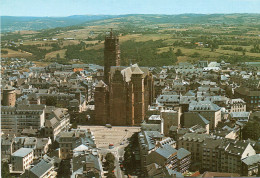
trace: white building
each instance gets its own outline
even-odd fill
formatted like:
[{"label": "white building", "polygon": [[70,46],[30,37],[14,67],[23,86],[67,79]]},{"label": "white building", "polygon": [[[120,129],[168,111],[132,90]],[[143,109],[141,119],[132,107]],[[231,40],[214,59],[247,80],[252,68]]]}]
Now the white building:
[{"label": "white building", "polygon": [[31,163],[32,165],[33,161],[33,157],[34,159],[33,150],[32,148],[20,148],[20,149],[13,153],[11,157],[11,160],[10,173],[24,173],[25,171],[25,169],[29,169]]}]

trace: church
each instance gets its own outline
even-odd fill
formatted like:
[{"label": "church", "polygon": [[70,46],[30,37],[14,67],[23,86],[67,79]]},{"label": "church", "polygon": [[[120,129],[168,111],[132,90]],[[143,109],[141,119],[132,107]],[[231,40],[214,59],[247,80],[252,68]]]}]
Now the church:
[{"label": "church", "polygon": [[127,67],[125,66],[120,66],[120,57],[119,38],[113,34],[112,29],[110,33],[105,39],[104,60],[104,81],[99,81],[95,88],[94,101],[95,99],[95,123],[99,125],[111,124],[117,126],[136,126],[141,124],[145,117],[145,114],[147,110],[149,105],[151,105],[154,97],[154,87],[153,76],[149,71],[148,67],[140,67],[136,64]]}]

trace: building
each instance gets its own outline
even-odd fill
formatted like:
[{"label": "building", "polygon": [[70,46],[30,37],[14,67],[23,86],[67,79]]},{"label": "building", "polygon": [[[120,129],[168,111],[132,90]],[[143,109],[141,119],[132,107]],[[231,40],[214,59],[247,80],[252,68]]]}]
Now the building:
[{"label": "building", "polygon": [[208,61],[198,61],[197,66],[199,68],[209,67],[208,66]]},{"label": "building", "polygon": [[22,175],[22,177],[31,178],[55,178],[57,176],[57,172],[55,170],[54,164],[53,164],[50,162],[48,162],[43,159],[41,161],[32,167]]},{"label": "building", "polygon": [[164,177],[173,177],[184,178],[184,175],[183,177],[182,173],[175,171],[169,168],[163,167],[160,166],[155,163],[151,163],[153,164],[148,165],[147,170],[148,173],[147,173],[149,177],[159,178]]},{"label": "building", "polygon": [[218,147],[222,142],[224,140],[220,139],[216,139],[216,137],[214,138],[206,138],[202,144],[202,169],[205,170],[209,170],[215,172],[216,172],[220,169],[218,167],[219,165],[219,161],[218,159],[219,155]]},{"label": "building", "polygon": [[237,141],[228,139],[228,140],[223,141],[218,147],[218,159],[219,161],[218,166],[219,172],[239,173],[240,175],[241,173],[242,169],[242,160],[246,158],[256,154],[255,150],[253,148],[249,142],[245,141]]},{"label": "building", "polygon": [[228,100],[226,104],[227,104],[226,110],[227,109],[228,109],[230,113],[231,112],[246,112],[246,103],[241,99],[232,99]]},{"label": "building", "polygon": [[242,174],[240,175],[246,176],[250,176],[259,175],[259,170],[260,158],[260,154],[255,154],[257,155],[253,155],[246,158],[242,160]]},{"label": "building", "polygon": [[229,173],[215,172],[211,172],[207,171],[203,173],[202,176],[203,177],[207,178],[212,177],[240,177],[240,174],[234,173]]},{"label": "building", "polygon": [[26,128],[39,129],[43,127],[44,126],[45,116],[45,105],[26,105],[20,104],[16,106],[2,106],[1,109],[1,129],[4,134],[8,134],[13,135],[20,136],[22,131]]},{"label": "building", "polygon": [[141,125],[141,130],[146,131],[157,131],[163,134],[163,123],[161,118],[160,115],[151,115],[148,119],[148,120],[143,122]]},{"label": "building", "polygon": [[33,154],[33,149],[31,148],[20,148],[20,149],[13,153],[11,157],[11,168],[10,173],[24,173],[26,168],[27,170],[33,162],[34,157]]},{"label": "building", "polygon": [[170,130],[170,127],[175,126],[180,127],[181,122],[180,121],[181,115],[182,115],[181,111],[181,107],[179,107],[175,110],[162,110],[161,113],[161,117],[163,121],[163,132],[165,136],[169,136],[170,134],[169,135]]},{"label": "building", "polygon": [[16,93],[14,88],[10,86],[6,86],[3,90],[3,94],[2,103],[3,106],[15,106],[16,98]]},{"label": "building", "polygon": [[190,152],[182,148],[178,150],[167,144],[166,144],[163,146],[158,148],[147,155],[147,165],[149,165],[153,163],[155,163],[160,166],[165,167],[178,172],[182,173],[186,172],[189,168],[190,164],[191,154]]},{"label": "building", "polygon": [[101,124],[99,125],[104,125],[109,122],[109,90],[107,85],[101,80],[100,80],[98,84],[95,87],[94,102],[95,100],[95,122]]},{"label": "building", "polygon": [[90,131],[80,130],[73,130],[69,132],[61,132],[58,137],[57,140],[59,144],[60,152],[60,158],[63,159],[67,159],[72,158],[73,155],[72,150],[81,145],[85,145],[89,147],[94,148],[96,147],[95,142],[94,136],[93,135]]},{"label": "building", "polygon": [[90,150],[89,147],[88,147],[84,145],[81,145],[79,146],[73,150],[73,156],[71,160],[71,169],[72,175],[70,176],[74,178],[79,177],[103,177],[104,175],[102,164],[102,163],[98,154],[97,155],[97,150]]},{"label": "building", "polygon": [[113,33],[111,28],[111,30],[109,36],[106,36],[104,46],[104,81],[107,85],[109,82],[109,74],[111,66],[120,66],[120,53],[119,42],[119,38],[115,35]]},{"label": "building", "polygon": [[103,125],[107,123],[114,125],[140,125],[144,119],[145,113],[148,109],[148,105],[152,103],[153,89],[152,85],[153,81],[152,76],[149,72],[148,68],[144,67],[140,67],[136,64],[129,67],[111,67],[110,76],[110,84],[106,85],[104,82],[100,81],[96,87],[95,94],[95,113],[96,122]]},{"label": "building", "polygon": [[139,148],[140,152],[141,168],[144,171],[148,170],[147,169],[147,163],[146,159],[148,154],[153,151],[156,147],[156,141],[161,141],[163,140],[163,136],[160,132],[156,131],[143,131],[138,134]]},{"label": "building", "polygon": [[1,138],[1,157],[4,162],[5,159],[8,163],[10,160],[10,158],[12,154],[14,151],[14,140],[12,136],[6,135],[2,135]]},{"label": "building", "polygon": [[55,140],[57,135],[62,131],[64,131],[68,129],[70,124],[70,116],[67,109],[63,108],[54,108],[49,114],[48,112],[48,116],[45,121],[44,128],[44,137],[49,137],[53,140]]},{"label": "building", "polygon": [[203,143],[206,138],[210,138],[211,136],[207,134],[188,133],[187,133],[186,134],[180,137],[179,138],[177,141],[177,148],[183,148],[191,152],[191,161],[193,165],[193,167],[198,168],[200,168],[202,160],[202,147]]},{"label": "building", "polygon": [[192,126],[199,125],[206,129],[207,133],[209,133],[209,121],[206,119],[201,115],[197,112],[185,112],[183,117],[183,122],[182,127],[187,128],[194,127]]},{"label": "building", "polygon": [[106,37],[105,41],[104,58],[104,82],[100,81],[95,88],[95,113],[96,123],[103,125],[105,124],[120,125],[140,125],[144,119],[146,111],[148,110],[148,106],[152,104],[154,94],[153,89],[153,79],[152,75],[147,67],[140,67],[136,64],[129,67],[120,66],[120,60],[119,39],[113,35],[111,30],[110,36]]},{"label": "building", "polygon": [[249,88],[243,87],[239,87],[234,90],[234,96],[238,98],[242,98],[246,103],[246,107],[248,111],[250,111],[254,109],[258,109],[260,102],[260,91],[256,90],[252,90]]},{"label": "building", "polygon": [[200,114],[202,116],[209,121],[209,126],[210,130],[214,130],[219,122],[221,121],[221,108],[217,105],[209,101],[199,101],[201,102],[192,101],[189,105],[189,111],[192,112],[196,112]]}]

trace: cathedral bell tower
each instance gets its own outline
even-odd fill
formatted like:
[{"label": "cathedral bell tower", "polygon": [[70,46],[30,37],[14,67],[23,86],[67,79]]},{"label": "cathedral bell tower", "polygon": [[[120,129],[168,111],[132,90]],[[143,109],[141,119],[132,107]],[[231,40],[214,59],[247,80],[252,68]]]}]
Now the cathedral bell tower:
[{"label": "cathedral bell tower", "polygon": [[119,38],[113,34],[112,27],[110,33],[107,37],[106,35],[104,46],[104,81],[108,86],[109,84],[109,74],[111,66],[120,66],[120,55],[119,42]]}]

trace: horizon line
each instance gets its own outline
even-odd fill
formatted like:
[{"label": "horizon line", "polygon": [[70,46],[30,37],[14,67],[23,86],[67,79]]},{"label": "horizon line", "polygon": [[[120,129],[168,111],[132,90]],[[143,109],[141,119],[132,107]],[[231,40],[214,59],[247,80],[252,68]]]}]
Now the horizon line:
[{"label": "horizon line", "polygon": [[224,15],[245,14],[255,14],[259,15],[260,13],[238,12],[234,13],[183,13],[173,14],[169,14],[157,13],[159,14],[153,13],[137,13],[121,14],[77,14],[65,16],[25,16],[20,16],[4,15],[0,15],[0,17],[41,17],[58,18],[63,17],[80,16],[111,16],[118,16],[135,15],[187,15],[191,14],[196,15]]}]

